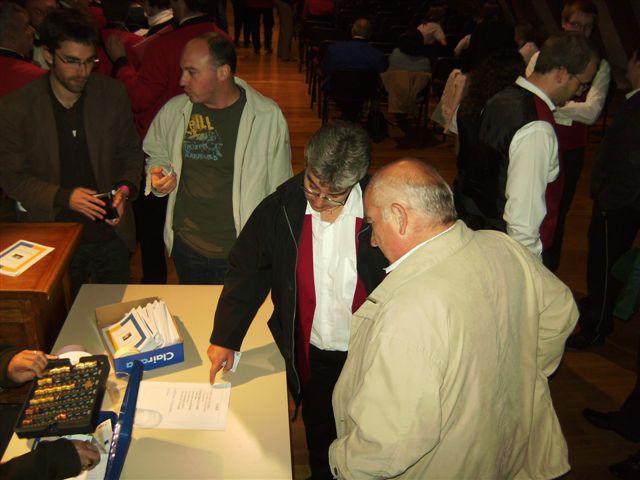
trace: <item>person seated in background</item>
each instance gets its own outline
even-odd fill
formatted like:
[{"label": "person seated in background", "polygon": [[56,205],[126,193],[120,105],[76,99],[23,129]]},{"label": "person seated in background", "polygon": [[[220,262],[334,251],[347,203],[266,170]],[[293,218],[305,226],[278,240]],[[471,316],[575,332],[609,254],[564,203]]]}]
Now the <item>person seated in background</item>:
[{"label": "person seated in background", "polygon": [[373,32],[371,22],[365,18],[359,18],[354,23],[351,30],[351,39],[344,41],[338,41],[329,45],[323,59],[322,70],[324,77],[323,90],[330,91],[332,87],[331,77],[333,72],[339,70],[373,70],[381,72],[387,69],[387,62],[383,52],[370,45],[369,42]]},{"label": "person seated in background", "polygon": [[389,66],[387,71],[400,70],[415,72],[428,72],[431,70],[430,59],[422,54],[422,36],[418,29],[411,29],[400,36],[398,42],[398,46],[394,48],[389,57]]},{"label": "person seated in background", "polygon": [[445,46],[447,45],[445,34],[441,26],[444,20],[446,11],[444,6],[435,6],[429,8],[425,20],[416,28],[423,35],[423,45],[432,45],[437,44]]},{"label": "person seated in background", "polygon": [[390,262],[386,277],[353,315],[348,355],[332,396],[338,438],[330,445],[329,460],[334,477],[340,479],[553,479],[569,471],[567,445],[553,405],[547,381],[561,361],[564,344],[577,319],[577,310],[571,291],[519,243],[499,232],[470,230],[457,218],[451,189],[435,169],[413,158],[388,164],[374,176],[364,195],[366,219],[372,226],[372,245],[379,247]]},{"label": "person seated in background", "polygon": [[297,406],[302,403],[302,416],[305,427],[312,479],[332,479],[328,463],[328,449],[336,434],[330,396],[345,359],[350,337],[351,315],[382,280],[387,262],[379,251],[371,246],[371,227],[363,219],[362,196],[368,181],[367,171],[370,163],[371,144],[365,130],[350,122],[336,121],[320,128],[311,138],[304,149],[305,170],[281,185],[257,207],[241,232],[229,255],[230,268],[217,308],[208,353],[211,362],[210,379],[212,384],[219,369],[229,370],[233,363],[234,350],[240,350],[243,339],[257,311],[270,291],[274,307],[269,326],[286,364],[288,386]]},{"label": "person seated in background", "polygon": [[[351,30],[351,40],[338,41],[329,45],[323,59],[322,70],[324,78],[322,87],[324,91],[330,94],[333,88],[332,76],[335,71],[371,71],[382,72],[387,69],[387,61],[383,52],[370,45],[369,40],[372,35],[372,24],[367,18],[359,18],[354,23]],[[345,119],[352,121],[358,121],[362,110],[362,104],[358,102],[351,102],[347,103],[341,102],[339,106]]]},{"label": "person seated in background", "polygon": [[[100,462],[100,451],[94,446],[87,442],[75,440],[60,439],[52,442],[41,442],[35,450],[13,459],[5,463],[0,464],[0,480],[59,480],[79,475],[84,470],[91,470]],[[41,376],[47,365],[49,359],[57,358],[39,351],[25,350],[7,345],[0,345],[0,388],[9,388],[19,386]]]},{"label": "person seated in background", "polygon": [[423,37],[417,29],[411,29],[400,36],[398,47],[394,49],[389,58],[389,67],[387,71],[381,74],[382,81],[389,96],[388,112],[393,113],[400,129],[404,132],[408,132],[412,125],[407,115],[414,115],[418,109],[416,99],[422,90],[428,86],[431,78],[430,71],[430,61],[428,57],[422,55],[423,49]]}]

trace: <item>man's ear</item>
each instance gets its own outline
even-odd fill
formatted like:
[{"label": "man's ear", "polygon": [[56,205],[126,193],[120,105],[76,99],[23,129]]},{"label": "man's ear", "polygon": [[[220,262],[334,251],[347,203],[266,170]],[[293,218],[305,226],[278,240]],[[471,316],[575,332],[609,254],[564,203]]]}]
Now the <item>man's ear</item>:
[{"label": "man's ear", "polygon": [[217,68],[217,74],[218,80],[223,81],[227,80],[231,75],[232,75],[230,65],[229,67],[228,63]]},{"label": "man's ear", "polygon": [[392,203],[390,207],[392,217],[398,233],[401,235],[405,235],[408,227],[408,215],[406,209],[400,204],[396,203]]},{"label": "man's ear", "polygon": [[43,57],[45,61],[48,65],[52,65],[53,61],[53,55],[47,47],[43,48]]},{"label": "man's ear", "polygon": [[555,75],[554,77],[557,85],[561,85],[567,82],[571,77],[571,75],[566,68],[562,67],[559,67],[554,70]]}]

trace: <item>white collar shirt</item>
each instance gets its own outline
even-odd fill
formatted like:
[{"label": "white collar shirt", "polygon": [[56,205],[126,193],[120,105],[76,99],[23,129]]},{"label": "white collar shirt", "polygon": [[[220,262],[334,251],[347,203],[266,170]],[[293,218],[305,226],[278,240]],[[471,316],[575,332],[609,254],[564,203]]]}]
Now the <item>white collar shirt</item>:
[{"label": "white collar shirt", "polygon": [[351,191],[346,203],[336,220],[332,222],[323,221],[319,213],[312,209],[307,202],[306,213],[312,216],[313,263],[316,304],[311,332],[310,343],[321,350],[340,351],[347,351],[350,337],[352,306],[357,280],[356,235],[356,219],[363,217],[362,191],[357,183]]}]

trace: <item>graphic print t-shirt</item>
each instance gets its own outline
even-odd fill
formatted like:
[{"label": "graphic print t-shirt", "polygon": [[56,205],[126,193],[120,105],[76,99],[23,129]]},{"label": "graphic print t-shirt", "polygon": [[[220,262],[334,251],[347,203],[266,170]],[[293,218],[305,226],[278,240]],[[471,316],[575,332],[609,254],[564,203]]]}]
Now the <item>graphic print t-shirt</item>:
[{"label": "graphic print t-shirt", "polygon": [[240,120],[246,101],[246,92],[242,88],[240,97],[234,104],[222,109],[212,109],[202,105],[194,105],[184,138],[182,151],[183,162],[174,211],[173,228],[175,233],[196,252],[208,258],[226,258],[236,236],[232,207],[232,191],[235,149]]}]

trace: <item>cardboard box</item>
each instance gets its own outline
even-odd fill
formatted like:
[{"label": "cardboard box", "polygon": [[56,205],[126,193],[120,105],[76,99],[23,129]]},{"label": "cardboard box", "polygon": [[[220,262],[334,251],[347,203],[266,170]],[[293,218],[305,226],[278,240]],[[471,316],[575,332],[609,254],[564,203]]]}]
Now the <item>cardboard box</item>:
[{"label": "cardboard box", "polygon": [[114,358],[114,351],[110,341],[106,337],[102,329],[120,321],[128,311],[138,306],[143,306],[156,300],[161,300],[157,297],[150,297],[137,300],[104,306],[96,309],[95,314],[97,326],[104,344],[108,352],[114,366],[114,370],[120,372],[130,372],[133,367],[135,359],[142,362],[144,370],[151,370],[174,364],[179,363],[184,361],[184,348],[182,336],[172,315],[171,317],[177,332],[180,339],[179,343],[147,352],[127,356],[119,358]]}]

